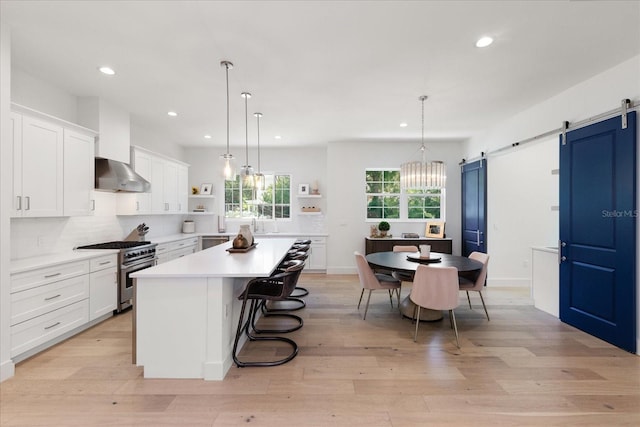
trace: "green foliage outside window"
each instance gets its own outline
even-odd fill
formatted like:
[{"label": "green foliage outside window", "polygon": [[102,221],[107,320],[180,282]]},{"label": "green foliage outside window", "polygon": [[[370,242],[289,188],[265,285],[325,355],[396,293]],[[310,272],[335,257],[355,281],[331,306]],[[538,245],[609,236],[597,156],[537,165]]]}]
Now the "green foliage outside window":
[{"label": "green foliage outside window", "polygon": [[374,219],[410,219],[441,219],[442,189],[411,190],[402,191],[400,185],[400,171],[396,169],[377,170],[369,169],[365,171],[365,180],[367,203],[367,219]]},{"label": "green foliage outside window", "polygon": [[290,218],[290,184],[291,180],[289,175],[265,175],[265,190],[258,190],[248,187],[244,189],[238,175],[234,180],[225,180],[225,216],[229,218],[246,218],[277,219]]}]

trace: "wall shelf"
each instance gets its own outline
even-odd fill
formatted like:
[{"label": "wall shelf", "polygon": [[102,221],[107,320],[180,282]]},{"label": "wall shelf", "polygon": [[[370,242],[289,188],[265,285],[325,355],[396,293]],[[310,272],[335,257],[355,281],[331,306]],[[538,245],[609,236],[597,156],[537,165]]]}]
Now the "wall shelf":
[{"label": "wall shelf", "polygon": [[317,194],[319,195],[298,195],[297,198],[308,199],[314,198],[317,199],[321,198],[324,196]]},{"label": "wall shelf", "polygon": [[323,213],[320,211],[315,211],[311,212],[299,212],[298,215],[308,216],[313,215],[320,215]]},{"label": "wall shelf", "polygon": [[195,195],[189,195],[188,197],[192,199],[211,199],[215,198],[215,195],[202,195],[199,194]]}]

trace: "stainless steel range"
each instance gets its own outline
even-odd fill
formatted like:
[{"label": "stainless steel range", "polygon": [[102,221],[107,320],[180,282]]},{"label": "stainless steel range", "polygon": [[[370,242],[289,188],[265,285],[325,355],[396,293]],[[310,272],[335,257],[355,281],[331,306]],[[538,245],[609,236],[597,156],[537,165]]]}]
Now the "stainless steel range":
[{"label": "stainless steel range", "polygon": [[128,241],[115,241],[111,242],[82,246],[75,249],[119,249],[118,260],[118,301],[117,312],[120,312],[132,305],[133,291],[133,279],[130,275],[135,272],[156,265],[157,260],[156,255],[156,244],[148,242]]}]

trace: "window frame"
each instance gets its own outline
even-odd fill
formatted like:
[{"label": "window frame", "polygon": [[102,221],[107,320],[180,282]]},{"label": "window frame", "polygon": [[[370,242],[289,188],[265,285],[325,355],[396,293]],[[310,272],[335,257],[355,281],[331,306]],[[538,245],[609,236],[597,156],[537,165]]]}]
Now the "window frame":
[{"label": "window frame", "polygon": [[[367,174],[371,171],[375,172],[379,171],[383,172],[388,171],[400,172],[400,168],[371,167],[373,168],[365,168],[364,175],[365,173],[365,222],[371,222],[373,223],[381,221],[396,222],[423,222],[431,220],[437,220],[446,221],[446,213],[445,209],[446,203],[446,188],[439,189],[439,194],[433,194],[425,193],[424,195],[419,193],[408,192],[400,187],[400,193],[371,193],[367,192]],[[378,218],[370,218],[368,213],[369,209],[369,195],[380,195],[385,196],[394,195],[398,195],[399,199],[399,218],[382,217]],[[409,218],[409,199],[414,197],[419,197],[423,199],[430,197],[438,197],[440,202],[439,204],[440,216],[433,218]],[[384,179],[382,182],[384,187]],[[434,189],[426,189],[428,191]],[[384,205],[380,208],[384,209]]]},{"label": "window frame", "polygon": [[[291,174],[287,173],[270,173],[264,172],[265,177],[270,177],[273,183],[271,197],[272,201],[268,204],[260,204],[263,206],[270,206],[271,216],[269,217],[259,215],[260,208],[258,205],[253,209],[250,208],[245,210],[246,202],[245,193],[250,190],[243,187],[242,182],[238,174],[233,180],[224,180],[224,189],[225,191],[223,203],[223,215],[226,220],[232,220],[255,219],[263,221],[290,221],[292,218],[292,196],[291,184],[293,180]],[[228,182],[237,183],[237,187],[230,188],[234,197],[239,195],[239,202],[235,202],[227,203]],[[288,186],[288,190],[284,190],[276,188],[276,181],[279,177],[286,177],[289,181]],[[240,212],[239,215],[229,216],[228,205],[239,205]],[[288,203],[275,203],[278,199],[276,192],[281,192],[280,196],[288,194]],[[287,211],[288,216],[284,217],[275,217],[278,210],[283,211]],[[245,215],[248,211],[251,215]]]}]

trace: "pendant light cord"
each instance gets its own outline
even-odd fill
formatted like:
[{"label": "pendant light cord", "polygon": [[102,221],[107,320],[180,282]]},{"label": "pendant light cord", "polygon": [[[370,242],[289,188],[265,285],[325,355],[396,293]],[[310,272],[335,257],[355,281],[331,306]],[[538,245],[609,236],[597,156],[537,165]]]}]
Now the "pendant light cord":
[{"label": "pendant light cord", "polygon": [[227,155],[229,155],[229,148],[230,140],[229,142],[230,124],[229,102],[229,81],[228,77],[229,65],[225,63],[226,73],[226,103],[227,115],[226,119],[227,133],[226,146],[227,144]]},{"label": "pendant light cord", "polygon": [[426,97],[428,96],[424,95],[419,98],[422,104],[421,130],[421,145],[422,159],[422,163],[424,164],[426,160],[425,156],[426,152],[426,149],[424,143],[424,101],[428,98]]},{"label": "pendant light cord", "polygon": [[246,163],[247,168],[249,164],[248,159],[248,99],[251,95],[248,93],[243,93],[243,95],[245,99],[245,137]]},{"label": "pendant light cord", "polygon": [[258,159],[258,173],[262,172],[261,171],[260,164],[260,117],[263,115],[260,113],[254,113],[257,119],[257,139]]}]

